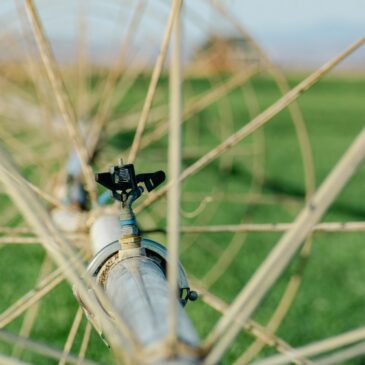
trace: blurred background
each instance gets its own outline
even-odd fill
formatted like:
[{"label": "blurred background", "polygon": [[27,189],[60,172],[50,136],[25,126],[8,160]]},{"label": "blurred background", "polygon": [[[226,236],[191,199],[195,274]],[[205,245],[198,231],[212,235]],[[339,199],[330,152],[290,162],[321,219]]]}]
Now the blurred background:
[{"label": "blurred background", "polygon": [[[353,40],[363,35],[365,26],[364,5],[362,0],[338,1],[326,0],[319,2],[312,0],[304,2],[300,1],[279,0],[274,2],[269,2],[262,0],[253,2],[229,0],[223,5],[245,26],[274,62],[286,68],[300,70],[318,66]],[[110,64],[117,56],[118,45],[128,28],[122,25],[127,23],[128,13],[132,12],[133,2],[121,2],[121,10],[112,0],[100,4],[96,1],[84,2],[66,0],[61,3],[51,3],[44,5],[40,1],[40,12],[46,23],[48,35],[52,40],[55,52],[59,60],[65,62],[73,62],[77,56],[77,40],[80,36],[81,14],[87,21],[87,50],[90,61],[97,64]],[[184,33],[189,42],[184,45],[184,53],[185,63],[189,62],[195,53],[211,36],[212,30],[223,38],[237,38],[238,34],[230,22],[225,19],[206,1],[187,2],[184,11]],[[130,54],[141,48],[147,50],[151,42],[146,35],[156,34],[163,29],[163,19],[168,11],[167,2],[158,1],[147,5],[143,19],[136,32]],[[2,27],[12,31],[14,36],[21,37],[19,23],[16,19],[16,2],[4,0],[1,7]],[[361,56],[357,54],[350,58],[346,64],[339,67],[360,69],[364,67]],[[19,59],[20,54],[9,49],[1,54],[3,60]]]},{"label": "blurred background", "polygon": [[[196,171],[183,182],[181,210],[182,222],[181,260],[191,279],[191,286],[202,293],[201,300],[186,307],[201,337],[207,336],[221,314],[204,291],[227,304],[232,302],[283,233],[268,227],[247,232],[233,231],[209,232],[210,227],[221,225],[291,223],[313,193],[364,126],[365,96],[365,50],[362,46],[293,104],[202,169]],[[365,2],[361,0],[331,0],[221,1],[185,0],[183,10],[182,60],[184,72],[183,93],[183,142],[182,166],[185,170],[250,121],[311,73],[365,34]],[[102,128],[91,163],[94,172],[103,171],[129,152],[165,32],[171,2],[160,0],[73,0],[53,1],[39,0],[34,2],[55,56],[82,131],[88,131],[96,121],[102,122]],[[51,87],[45,72],[22,0],[1,0],[0,8],[0,143],[9,153],[24,176],[44,193],[62,200],[61,186],[67,183],[65,171],[73,146],[68,137]],[[364,227],[355,232],[315,232],[256,312],[254,319],[295,347],[316,341],[364,326],[365,278]],[[69,286],[64,282],[57,284],[38,301],[10,318],[9,309],[20,298],[30,292],[55,268],[36,236],[15,207],[5,190],[1,187],[0,244],[0,328],[63,350],[78,308]],[[135,167],[140,172],[167,169],[167,134],[170,49],[158,83]],[[365,167],[361,167],[323,219],[325,223],[365,222]],[[278,352],[276,344],[262,344],[247,327],[230,347],[222,364],[244,364]],[[166,198],[162,198],[138,212],[138,222],[149,237],[166,244]],[[83,319],[71,349],[80,358],[87,357],[104,364],[113,362],[110,352],[94,331],[85,341],[86,320]],[[16,342],[0,341],[0,352],[38,364],[63,363],[38,355]],[[70,237],[88,263],[91,257],[87,232]],[[365,358],[361,355],[343,364],[364,364]],[[45,206],[52,212],[53,204],[46,199]],[[88,202],[84,208],[87,215],[91,208]],[[204,227],[201,231],[191,230],[195,226]]]}]

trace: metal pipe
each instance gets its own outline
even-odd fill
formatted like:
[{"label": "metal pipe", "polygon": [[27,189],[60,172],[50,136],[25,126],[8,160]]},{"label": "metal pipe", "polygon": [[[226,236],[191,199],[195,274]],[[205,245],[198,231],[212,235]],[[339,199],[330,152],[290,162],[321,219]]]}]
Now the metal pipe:
[{"label": "metal pipe", "polygon": [[[116,311],[125,321],[135,335],[145,352],[149,349],[156,349],[150,357],[141,359],[141,363],[148,363],[152,361],[164,365],[171,355],[170,349],[165,341],[168,333],[168,324],[166,315],[169,304],[168,295],[169,291],[165,276],[158,264],[151,259],[142,255],[124,258],[110,269],[104,285],[105,291]],[[189,347],[194,348],[200,343],[191,323],[180,303],[175,298],[177,310],[177,338]],[[194,353],[177,354],[173,359],[185,364],[197,364]]]},{"label": "metal pipe", "polygon": [[97,217],[96,217],[90,229],[90,233],[91,243],[93,255],[95,255],[110,243],[118,240],[120,236],[120,230],[119,219],[118,215],[114,214],[103,214]]},{"label": "metal pipe", "polygon": [[[168,323],[166,315],[169,307],[169,290],[166,278],[165,263],[160,261],[161,256],[155,255],[142,243],[140,248],[121,249],[118,240],[105,246],[95,256],[89,267],[91,272],[102,286],[112,305],[114,313],[108,312],[111,317],[118,315],[128,326],[141,346],[138,355],[130,348],[132,363],[145,364],[159,364],[168,365],[172,359],[174,364],[198,364],[198,353],[199,339],[186,313],[176,297],[175,302],[177,310],[177,340],[180,344],[177,348],[177,354],[171,359],[172,354],[166,341],[168,333]],[[121,231],[117,216],[100,216],[96,219],[91,229],[92,248],[102,247],[101,242],[108,236],[107,231],[114,232]]]},{"label": "metal pipe", "polygon": [[[92,247],[95,255],[89,266],[88,271],[104,290],[111,304],[111,308],[101,308],[112,318],[120,318],[126,325],[137,342],[137,346],[130,346],[126,345],[125,349],[130,356],[131,364],[158,364],[162,365],[173,364],[189,365],[199,363],[200,357],[199,339],[188,317],[183,308],[188,299],[194,300],[195,295],[190,291],[184,271],[177,259],[176,264],[176,271],[175,296],[171,299],[169,295],[170,290],[167,280],[168,255],[165,247],[155,242],[142,238],[136,222],[132,207],[133,202],[142,194],[143,188],[136,182],[145,181],[148,192],[163,180],[165,175],[161,172],[136,175],[132,164],[124,165],[121,161],[118,166],[112,167],[108,173],[101,173],[96,176],[98,182],[110,189],[116,199],[121,201],[121,211],[119,216],[103,214],[95,219],[91,228]],[[169,338],[169,326],[167,314],[171,304],[176,308],[176,340],[172,348]],[[81,297],[81,302],[89,318],[99,332],[103,333],[102,324],[83,304]],[[108,239],[115,241],[107,244]]]}]

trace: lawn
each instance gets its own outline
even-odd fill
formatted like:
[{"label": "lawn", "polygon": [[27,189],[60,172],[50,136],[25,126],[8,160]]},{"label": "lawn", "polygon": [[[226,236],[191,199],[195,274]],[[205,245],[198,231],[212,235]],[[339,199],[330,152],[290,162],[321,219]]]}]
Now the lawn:
[{"label": "lawn", "polygon": [[[183,226],[200,225],[254,223],[274,223],[291,222],[303,206],[305,195],[303,165],[294,128],[288,111],[284,110],[271,120],[267,125],[183,183],[182,208]],[[311,253],[306,263],[299,292],[278,330],[278,335],[295,347],[340,333],[364,325],[365,303],[365,256],[364,233],[318,233],[313,236]],[[312,149],[317,188],[364,125],[365,76],[335,76],[325,78],[300,98],[299,102],[306,124]],[[215,294],[230,304],[280,237],[281,233],[219,234],[183,234],[180,257],[188,273],[204,282]],[[264,75],[255,78],[247,88],[234,90],[225,98],[187,119],[184,128],[183,169],[251,119],[252,113],[263,110],[281,96],[275,84],[269,77]],[[1,311],[30,289],[37,279],[40,264],[46,255],[37,245],[0,247]],[[31,337],[62,348],[77,309],[70,287],[64,283],[42,300]],[[365,167],[363,165],[324,217],[325,222],[365,221]],[[302,263],[297,257],[269,293],[254,315],[254,319],[263,324],[267,323],[280,300],[290,277],[301,268]],[[166,152],[167,138],[164,137],[139,153],[135,168],[140,172],[166,168]],[[202,338],[207,335],[219,317],[217,312],[199,300],[188,305],[187,310]],[[148,79],[141,76],[122,102],[116,97],[113,117],[121,118],[132,110],[140,110]],[[164,198],[138,215],[142,229],[165,227],[166,202]],[[230,76],[222,75],[213,79],[189,79],[185,88],[185,100],[211,89],[213,83],[222,82]],[[97,334],[93,332],[87,356],[106,364],[111,362],[111,355]],[[223,364],[231,364],[253,340],[250,335],[241,333],[223,359]],[[112,135],[105,143],[117,155],[131,143],[132,132],[121,131]],[[167,102],[167,79],[163,78],[159,84],[156,105]],[[25,350],[23,359],[39,364],[52,364],[51,360],[45,360]],[[227,267],[220,273],[216,261],[226,254],[234,251]],[[252,111],[245,105],[253,90],[257,97],[257,110]],[[5,328],[12,331],[20,331],[22,316]],[[148,236],[165,244],[165,234],[155,233]],[[292,87],[302,79],[300,75],[288,75]],[[77,336],[73,350],[77,352],[82,340],[82,332]],[[11,353],[12,348],[0,342],[0,352]],[[90,88],[96,88],[101,79],[96,76],[90,81]],[[4,197],[1,201],[4,211],[10,202]],[[273,353],[274,349],[266,349],[261,356]],[[151,123],[145,134],[153,130],[155,124]],[[361,364],[363,360],[359,359],[347,364]],[[10,224],[17,224],[17,217]]]}]

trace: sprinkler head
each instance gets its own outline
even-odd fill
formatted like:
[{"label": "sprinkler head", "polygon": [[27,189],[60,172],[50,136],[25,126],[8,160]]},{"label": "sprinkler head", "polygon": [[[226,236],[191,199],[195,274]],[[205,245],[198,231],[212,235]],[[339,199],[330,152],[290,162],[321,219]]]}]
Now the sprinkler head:
[{"label": "sprinkler head", "polygon": [[119,164],[112,167],[109,172],[96,173],[95,176],[96,181],[111,191],[114,198],[122,203],[127,201],[129,197],[133,196],[132,200],[134,201],[139,198],[146,189],[149,192],[153,190],[165,180],[165,174],[162,170],[151,173],[144,173],[136,175],[133,164],[124,164],[121,160]]}]

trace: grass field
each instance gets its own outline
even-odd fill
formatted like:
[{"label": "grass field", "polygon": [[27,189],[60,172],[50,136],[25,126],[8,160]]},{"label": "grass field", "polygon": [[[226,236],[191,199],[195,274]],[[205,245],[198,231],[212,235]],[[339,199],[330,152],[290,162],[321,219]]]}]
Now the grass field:
[{"label": "grass field", "polygon": [[[303,205],[305,193],[302,159],[288,111],[283,111],[260,131],[242,142],[221,158],[207,167],[183,184],[183,225],[291,222]],[[365,256],[364,233],[318,233],[313,236],[313,245],[303,276],[299,293],[278,331],[279,336],[295,347],[364,325],[365,303]],[[365,77],[339,77],[333,76],[322,81],[298,99],[305,119],[313,152],[317,187],[321,183],[364,125]],[[280,237],[280,233],[227,234],[183,235],[181,260],[189,273],[211,285],[210,291],[230,303]],[[188,166],[204,152],[214,147],[217,143],[251,119],[241,89],[237,89],[221,102],[213,105],[188,120],[184,127],[184,167]],[[36,283],[40,263],[44,257],[44,251],[39,246],[13,247],[0,247],[1,312]],[[71,325],[77,306],[69,286],[63,283],[41,302],[40,312],[32,332],[32,337],[61,348]],[[324,221],[365,221],[365,166],[362,166],[325,216]],[[280,299],[291,274],[298,270],[299,260],[296,259],[273,288],[254,316],[262,325],[267,322]],[[166,168],[166,137],[142,151],[137,160],[138,171]],[[206,336],[220,315],[201,301],[187,305],[187,310],[202,337]],[[259,107],[262,111],[280,96],[275,84],[263,75],[252,81],[252,89],[256,92]],[[121,115],[132,107],[137,110],[142,103],[148,79],[140,78],[123,102],[117,103],[114,114]],[[165,227],[165,199],[140,214],[142,228]],[[103,363],[110,363],[111,355],[97,334],[93,333],[87,356]],[[223,364],[230,364],[252,341],[252,337],[242,332],[223,359]],[[211,80],[193,78],[186,87],[186,98],[211,89]],[[121,132],[110,137],[109,147],[118,151],[129,146],[133,133]],[[237,250],[227,269],[215,278],[215,263],[228,248]],[[163,79],[159,85],[158,104],[166,102],[167,79]],[[26,351],[22,357],[37,364],[54,364]],[[212,197],[199,214],[193,214],[206,195]],[[19,332],[21,317],[5,328]],[[241,199],[253,193],[260,198],[255,202],[245,202]],[[151,238],[165,243],[164,234],[150,234]],[[0,352],[11,353],[10,347],[0,342]],[[300,81],[300,76],[289,76],[292,87]],[[73,350],[77,353],[83,334],[79,334]],[[347,364],[363,364],[365,359],[357,359]],[[3,197],[2,204],[4,210],[9,203]],[[274,353],[273,349],[266,349],[263,354]],[[99,79],[95,78],[93,84],[97,85]]]}]

